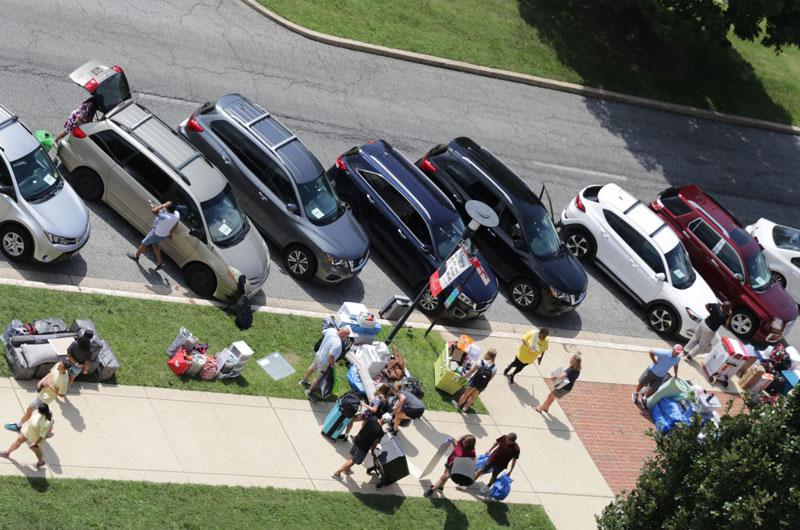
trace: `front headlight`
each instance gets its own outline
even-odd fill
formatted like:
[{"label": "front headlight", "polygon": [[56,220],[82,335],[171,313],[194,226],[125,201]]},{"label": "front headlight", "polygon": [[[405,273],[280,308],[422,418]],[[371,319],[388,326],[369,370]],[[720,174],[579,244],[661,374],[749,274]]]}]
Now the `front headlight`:
[{"label": "front headlight", "polygon": [[462,292],[460,292],[457,298],[463,303],[473,308],[473,310],[476,306],[476,305],[469,297]]},{"label": "front headlight", "polygon": [[692,321],[697,322],[697,323],[701,322],[702,319],[694,312],[688,307],[685,307],[685,311]]},{"label": "front headlight", "polygon": [[230,266],[229,265],[227,271],[229,278],[234,282],[238,282],[238,279],[242,274],[239,270],[234,267]]},{"label": "front headlight", "polygon": [[570,300],[570,296],[568,293],[562,292],[550,286],[549,290],[552,296],[557,299],[560,300],[569,302]]},{"label": "front headlight", "polygon": [[779,331],[783,329],[784,323],[782,319],[776,317],[772,319],[771,325],[772,329],[777,330]]},{"label": "front headlight", "polygon": [[339,258],[326,254],[326,259],[331,266],[338,267],[342,267],[346,265],[346,259],[344,258]]},{"label": "front headlight", "polygon": [[50,233],[46,231],[43,232],[47,238],[52,244],[68,245],[74,243],[74,238],[68,238]]}]

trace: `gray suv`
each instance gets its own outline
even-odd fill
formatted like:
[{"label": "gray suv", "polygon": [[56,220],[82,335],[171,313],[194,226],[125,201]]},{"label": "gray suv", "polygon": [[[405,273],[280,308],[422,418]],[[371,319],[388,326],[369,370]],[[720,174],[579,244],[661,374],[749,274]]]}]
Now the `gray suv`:
[{"label": "gray suv", "polygon": [[325,282],[337,282],[354,276],[362,270],[368,261],[369,249],[368,237],[351,213],[340,201],[320,163],[299,139],[264,109],[238,94],[229,94],[221,98],[216,104],[206,103],[178,127],[178,132],[202,152],[225,174],[248,214],[265,235],[282,249],[284,263],[288,272],[297,279],[306,280],[316,277]]},{"label": "gray suv", "polygon": [[269,273],[269,256],[266,244],[239,207],[231,187],[215,167],[166,124],[132,100],[121,67],[110,68],[91,62],[72,73],[71,78],[94,93],[101,119],[81,125],[59,144],[58,154],[79,194],[86,199],[102,199],[142,233],[146,233],[152,226],[151,207],[170,200],[179,205],[180,222],[172,238],[161,242],[161,247],[183,271],[188,286],[199,295],[227,299],[236,297],[238,277],[246,276],[246,291],[250,296],[263,285]]},{"label": "gray suv", "polygon": [[90,223],[87,208],[75,192],[59,173],[49,156],[27,128],[7,109],[0,105],[0,249],[10,260],[19,262],[33,260],[46,263],[72,255],[85,245],[90,235]]}]

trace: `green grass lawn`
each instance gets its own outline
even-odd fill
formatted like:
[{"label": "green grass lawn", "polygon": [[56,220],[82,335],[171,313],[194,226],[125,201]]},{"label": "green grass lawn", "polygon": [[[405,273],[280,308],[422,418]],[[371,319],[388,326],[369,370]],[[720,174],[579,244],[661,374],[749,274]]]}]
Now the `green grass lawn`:
[{"label": "green grass lawn", "polygon": [[733,38],[731,49],[720,49],[709,46],[667,44],[654,37],[640,16],[632,13],[610,14],[603,6],[589,1],[573,2],[561,0],[406,0],[399,2],[376,0],[258,0],[264,5],[290,20],[317,31],[367,42],[641,96],[785,123],[800,124],[800,50],[790,49],[780,55],[760,45]]},{"label": "green grass lawn", "polygon": [[454,529],[504,527],[538,529],[554,529],[542,506],[489,502],[412,498],[384,495],[276,489],[93,480],[23,478],[0,476],[0,528],[178,528],[315,529],[344,528],[349,529],[390,528],[413,529],[443,528]]},{"label": "green grass lawn", "polygon": [[[254,314],[253,326],[248,330],[242,331],[235,327],[233,319],[219,308],[121,297],[68,293],[46,289],[0,286],[0,325],[4,326],[14,318],[27,322],[49,317],[62,318],[68,325],[76,318],[93,319],[100,336],[108,342],[122,366],[116,376],[116,383],[125,384],[305,399],[303,388],[296,384],[312,359],[314,342],[319,338],[321,321],[313,318],[259,312]],[[182,325],[208,345],[210,353],[215,353],[237,340],[245,340],[256,353],[239,378],[220,381],[205,381],[192,377],[176,377],[167,366],[166,349]],[[416,329],[411,336],[405,331],[399,332],[394,341],[405,357],[407,369],[422,382],[426,392],[423,400],[428,409],[453,411],[449,396],[435,391],[433,377],[433,364],[445,343],[438,333],[433,332],[425,339],[422,330]],[[299,373],[275,382],[256,364],[256,360],[276,351],[281,353]],[[345,379],[346,368],[339,362],[336,371],[341,392],[350,388]],[[11,375],[10,367],[3,361],[0,365],[0,375]],[[486,413],[485,407],[477,400],[473,408],[478,412]],[[390,329],[382,329],[381,337],[388,335]]]}]

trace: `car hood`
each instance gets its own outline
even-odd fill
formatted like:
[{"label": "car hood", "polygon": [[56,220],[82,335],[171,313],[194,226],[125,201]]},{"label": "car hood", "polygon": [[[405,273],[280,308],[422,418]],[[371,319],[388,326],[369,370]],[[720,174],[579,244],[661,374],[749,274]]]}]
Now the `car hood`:
[{"label": "car hood", "polygon": [[268,248],[262,237],[252,225],[244,239],[235,245],[225,248],[217,247],[219,254],[225,259],[229,266],[233,267],[245,275],[248,279],[265,278],[269,270],[270,261]]},{"label": "car hood", "polygon": [[681,290],[675,289],[678,297],[683,306],[678,308],[682,314],[686,306],[702,319],[705,319],[709,314],[705,306],[710,303],[718,303],[718,299],[711,288],[697,271],[695,271],[696,277],[695,281],[689,288]]},{"label": "car hood", "polygon": [[546,284],[562,292],[574,295],[578,295],[586,290],[588,282],[586,272],[576,257],[563,247],[559,253],[551,258],[530,258],[526,260],[527,264],[538,277]]},{"label": "car hood", "polygon": [[44,201],[34,203],[26,202],[30,211],[42,228],[52,234],[73,238],[79,238],[86,234],[89,222],[89,214],[85,205],[67,182],[63,182],[63,186],[56,194]]},{"label": "car hood", "polygon": [[751,291],[751,296],[754,301],[761,306],[764,311],[773,317],[778,317],[786,324],[796,319],[798,315],[798,308],[796,303],[789,295],[780,284],[774,282],[769,288],[762,292]]},{"label": "car hood", "polygon": [[337,258],[343,258],[351,260],[357,260],[365,255],[369,247],[369,240],[364,230],[349,211],[347,211],[333,222],[327,225],[314,227],[320,237],[318,244],[321,250]]},{"label": "car hood", "polygon": [[472,266],[462,273],[453,283],[456,285],[462,284],[464,288],[463,293],[476,303],[483,303],[494,299],[497,294],[497,281],[494,274],[485,259],[478,253],[478,259],[489,281],[487,286]]}]

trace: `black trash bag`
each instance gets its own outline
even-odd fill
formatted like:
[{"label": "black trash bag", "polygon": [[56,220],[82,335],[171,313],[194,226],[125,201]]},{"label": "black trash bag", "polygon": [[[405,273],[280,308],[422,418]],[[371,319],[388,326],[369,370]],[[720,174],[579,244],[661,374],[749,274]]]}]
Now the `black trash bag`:
[{"label": "black trash bag", "polygon": [[333,391],[335,376],[333,367],[329,366],[321,376],[316,386],[311,388],[309,393],[309,397],[314,400],[323,400],[329,397]]},{"label": "black trash bag", "polygon": [[237,300],[230,310],[235,316],[235,323],[238,328],[242,330],[249,329],[252,325],[253,316],[249,298],[246,294],[246,278],[244,275],[240,275],[237,286],[238,296]]}]

